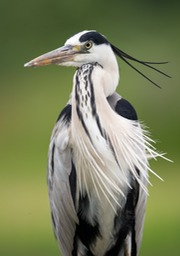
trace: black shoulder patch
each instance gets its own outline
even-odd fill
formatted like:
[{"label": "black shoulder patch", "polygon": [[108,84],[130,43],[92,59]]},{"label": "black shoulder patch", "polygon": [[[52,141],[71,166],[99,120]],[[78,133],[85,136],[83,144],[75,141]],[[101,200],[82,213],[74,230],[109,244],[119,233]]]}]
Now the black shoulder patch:
[{"label": "black shoulder patch", "polygon": [[89,40],[93,41],[96,45],[105,44],[109,44],[109,43],[105,37],[99,33],[95,31],[92,31],[88,32],[82,35],[79,40],[81,41],[79,42],[85,42]]},{"label": "black shoulder patch", "polygon": [[138,120],[137,114],[134,108],[128,101],[124,99],[120,99],[117,103],[115,109],[115,110],[117,113],[125,118],[126,118],[130,120]]},{"label": "black shoulder patch", "polygon": [[70,122],[71,118],[71,105],[69,104],[65,106],[65,107],[61,112],[58,117],[57,121],[55,122],[58,122],[62,117],[63,121],[64,121],[68,123]]},{"label": "black shoulder patch", "polygon": [[76,206],[76,170],[73,162],[72,160],[72,165],[71,172],[69,176],[69,181],[71,194],[74,204],[75,208]]}]

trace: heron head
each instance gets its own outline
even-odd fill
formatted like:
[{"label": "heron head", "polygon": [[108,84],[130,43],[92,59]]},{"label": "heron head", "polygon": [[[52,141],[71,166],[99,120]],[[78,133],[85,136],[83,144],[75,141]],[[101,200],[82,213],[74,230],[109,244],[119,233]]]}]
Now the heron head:
[{"label": "heron head", "polygon": [[128,61],[133,61],[137,63],[141,64],[158,72],[165,76],[170,78],[170,76],[158,69],[151,65],[158,64],[165,64],[168,62],[154,62],[142,61],[135,58],[126,53],[110,43],[103,35],[94,30],[86,31],[88,30],[76,34],[66,41],[66,43],[61,47],[40,56],[25,64],[24,67],[39,66],[54,64],[68,66],[72,66],[79,67],[84,64],[97,62],[104,68],[106,67],[112,75],[113,71],[118,74],[118,68],[117,61],[115,55],[119,57],[127,64],[141,75],[146,79],[156,86],[161,87],[135,67]]},{"label": "heron head", "polygon": [[52,51],[42,55],[25,64],[25,66],[41,66],[45,65],[54,64],[68,66],[74,66],[79,67],[87,63],[97,62],[101,65],[104,66],[113,55],[113,61],[115,58],[110,44],[105,37],[96,31],[92,30],[93,31],[84,31],[77,34],[68,39],[63,46]]}]

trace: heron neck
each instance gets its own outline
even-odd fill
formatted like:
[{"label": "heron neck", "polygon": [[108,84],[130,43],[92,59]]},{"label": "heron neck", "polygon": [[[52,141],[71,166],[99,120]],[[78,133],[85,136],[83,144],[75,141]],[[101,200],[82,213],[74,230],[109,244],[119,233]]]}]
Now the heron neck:
[{"label": "heron neck", "polygon": [[[99,86],[103,87],[103,91],[105,95],[106,98],[111,95],[115,92],[119,82],[119,69],[118,64],[116,58],[114,54],[112,54],[110,59],[109,55],[108,58],[108,60],[103,62],[106,63],[102,66],[101,70],[96,68],[94,71],[94,81],[96,84],[100,83]],[[97,79],[97,83],[96,81]],[[101,81],[98,81],[99,80]]]},{"label": "heron neck", "polygon": [[[113,72],[114,76],[112,76],[110,71],[105,67],[103,67],[97,63],[93,63],[89,64],[86,64],[78,69],[74,76],[74,82],[72,96],[72,124],[73,130],[76,134],[75,130],[83,128],[87,136],[91,137],[91,132],[89,128],[93,126],[93,121],[98,127],[99,125],[98,120],[97,107],[99,109],[100,113],[99,114],[104,112],[108,112],[109,108],[109,104],[107,102],[107,97],[111,95],[115,92],[117,85],[119,77],[118,71],[114,68]],[[98,128],[101,134],[101,128],[99,127]]]}]

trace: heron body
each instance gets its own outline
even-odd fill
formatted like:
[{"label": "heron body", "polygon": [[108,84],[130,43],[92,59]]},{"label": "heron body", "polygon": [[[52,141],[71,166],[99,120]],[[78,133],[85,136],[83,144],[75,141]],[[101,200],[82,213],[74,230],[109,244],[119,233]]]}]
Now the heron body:
[{"label": "heron body", "polygon": [[147,196],[148,170],[152,171],[148,164],[148,158],[159,156],[150,145],[151,140],[149,139],[138,121],[136,112],[130,103],[117,94],[116,90],[119,80],[119,69],[115,55],[117,48],[110,44],[105,37],[95,31],[84,31],[68,39],[65,46],[37,58],[30,62],[25,66],[38,66],[53,63],[60,65],[73,66],[79,67],[74,76],[72,93],[69,101],[60,114],[53,131],[49,147],[48,168],[48,178],[49,196],[52,220],[55,235],[58,241],[63,256],[138,256],[141,242]]}]

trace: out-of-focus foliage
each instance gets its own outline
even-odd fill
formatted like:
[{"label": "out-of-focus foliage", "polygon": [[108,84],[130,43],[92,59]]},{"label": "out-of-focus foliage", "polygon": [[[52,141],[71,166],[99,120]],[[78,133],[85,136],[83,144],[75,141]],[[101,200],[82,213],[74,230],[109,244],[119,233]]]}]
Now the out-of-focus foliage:
[{"label": "out-of-focus foliage", "polygon": [[41,54],[62,45],[66,39],[75,33],[85,29],[94,29],[106,35],[111,42],[130,54],[142,60],[157,61],[171,61],[168,65],[159,67],[174,78],[169,79],[143,67],[137,66],[162,86],[161,90],[156,88],[138,75],[120,60],[121,80],[118,92],[131,102],[137,110],[140,119],[144,121],[150,128],[159,150],[167,152],[167,157],[175,160],[173,164],[160,160],[152,163],[154,169],[166,182],[162,182],[151,176],[151,180],[154,185],[150,190],[141,255],[151,256],[156,255],[178,255],[179,249],[180,225],[180,214],[179,195],[180,191],[179,180],[180,176],[179,143],[180,139],[179,135],[180,127],[179,113],[180,107],[179,99],[180,91],[179,85],[180,39],[179,26],[180,22],[179,9],[179,1],[132,1],[101,1],[81,1],[36,0],[26,1],[18,0],[16,1],[3,1],[0,5],[0,28],[1,33],[0,62],[0,146],[0,210],[0,255],[14,255],[21,256],[36,255],[41,256],[58,255],[58,249],[51,228],[46,182],[46,168],[47,150],[51,131],[61,108],[66,104],[71,90],[74,69],[56,66],[28,69],[23,67],[24,63]]}]

